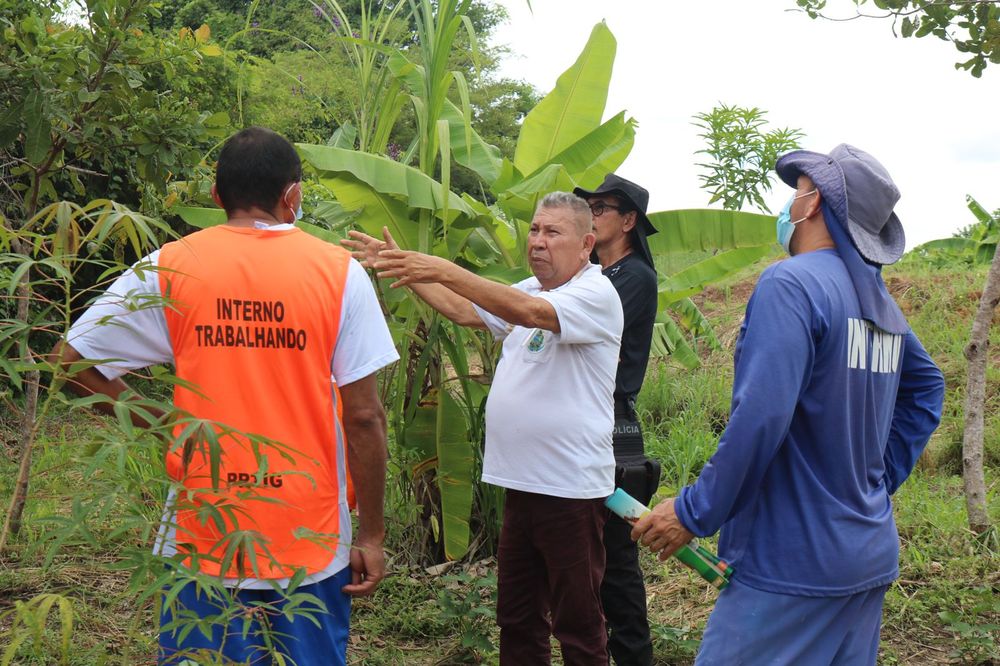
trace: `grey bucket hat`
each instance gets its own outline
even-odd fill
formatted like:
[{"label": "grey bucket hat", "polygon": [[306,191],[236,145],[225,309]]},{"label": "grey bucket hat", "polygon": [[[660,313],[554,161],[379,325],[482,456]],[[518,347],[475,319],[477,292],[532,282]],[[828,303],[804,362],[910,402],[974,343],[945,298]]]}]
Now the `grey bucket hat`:
[{"label": "grey bucket hat", "polygon": [[791,187],[796,188],[798,175],[806,175],[811,179],[840,222],[846,229],[858,252],[870,262],[882,265],[895,263],[905,251],[905,235],[901,224],[893,209],[900,197],[899,191],[883,165],[868,153],[847,144],[840,144],[827,155],[803,150],[792,151],[779,158],[775,168],[781,180]]}]

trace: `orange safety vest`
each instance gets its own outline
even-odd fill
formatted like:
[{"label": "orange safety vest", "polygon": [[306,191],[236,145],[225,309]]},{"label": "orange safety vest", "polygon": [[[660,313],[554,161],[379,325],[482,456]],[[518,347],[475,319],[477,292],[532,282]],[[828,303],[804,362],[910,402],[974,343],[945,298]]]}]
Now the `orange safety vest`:
[{"label": "orange safety vest", "polygon": [[[271,231],[224,225],[203,230],[163,246],[158,259],[161,294],[168,299],[164,311],[178,377],[186,383],[175,387],[174,404],[180,412],[215,423],[199,436],[189,437],[186,446],[167,452],[167,473],[186,487],[177,495],[177,544],[179,552],[197,552],[200,571],[234,577],[283,578],[303,566],[309,574],[323,569],[333,559],[340,527],[341,503],[349,499],[345,441],[340,416],[339,393],[331,380],[331,362],[337,338],[350,254],[344,249],[319,240],[299,230]],[[248,550],[245,533],[257,533],[263,544]],[[185,430],[183,421],[175,429],[175,438]]]}]

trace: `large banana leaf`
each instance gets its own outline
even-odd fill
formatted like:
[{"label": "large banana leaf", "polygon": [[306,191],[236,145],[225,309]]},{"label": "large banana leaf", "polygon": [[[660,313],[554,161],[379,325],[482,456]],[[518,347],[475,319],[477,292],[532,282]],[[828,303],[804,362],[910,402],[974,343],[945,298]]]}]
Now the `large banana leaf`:
[{"label": "large banana leaf", "polygon": [[499,149],[486,141],[473,129],[467,125],[466,120],[461,110],[450,101],[446,100],[441,116],[449,122],[450,142],[453,159],[459,164],[474,171],[488,184],[495,182],[500,174],[501,158]]},{"label": "large banana leaf", "polygon": [[721,349],[720,343],[707,319],[691,299],[685,298],[668,305],[670,309],[678,316],[681,326],[697,339],[702,340],[712,349]]},{"label": "large banana leaf", "polygon": [[[698,307],[688,298],[672,301],[661,292],[658,298],[658,313],[654,327],[651,349],[651,357],[665,356],[669,355],[686,368],[695,370],[700,364],[700,359],[692,346],[687,340],[682,327],[695,339],[704,341],[710,348],[718,350],[721,346],[710,324]],[[680,323],[680,327],[666,311],[673,311]]]},{"label": "large banana leaf", "polygon": [[683,333],[674,321],[667,315],[661,313],[654,325],[651,343],[651,358],[658,358],[670,356],[687,369],[697,369],[700,365],[700,361],[697,355],[686,340]]},{"label": "large banana leaf", "polygon": [[514,165],[511,161],[505,157],[501,159],[500,172],[496,180],[492,183],[491,188],[495,194],[502,192],[508,189],[523,180],[523,175]]},{"label": "large banana leaf", "polygon": [[382,238],[382,227],[386,225],[401,248],[416,248],[418,244],[418,226],[410,217],[410,209],[407,203],[387,194],[380,193],[367,184],[355,178],[348,173],[322,175],[321,182],[332,191],[341,205],[347,210],[357,212],[356,224],[368,234],[376,238]]},{"label": "large banana leaf", "polygon": [[503,209],[513,218],[524,220],[530,220],[533,216],[539,200],[546,194],[553,191],[571,191],[575,185],[563,165],[559,164],[549,164],[537,173],[506,190],[498,194],[498,201]]},{"label": "large banana leaf", "polygon": [[575,63],[558,78],[556,86],[525,118],[518,139],[513,164],[522,174],[530,174],[600,125],[604,112],[616,49],[616,40],[604,22],[595,26],[585,47]]},{"label": "large banana leaf", "polygon": [[550,160],[550,164],[562,164],[577,186],[587,189],[591,189],[599,185],[607,174],[614,172],[624,161],[633,147],[635,135],[635,119],[626,119],[623,111],[582,137]]},{"label": "large banana leaf", "polygon": [[914,251],[919,254],[930,253],[934,254],[939,253],[961,257],[970,258],[977,263],[986,264],[991,262],[995,253],[1000,236],[998,229],[1000,225],[1000,217],[995,217],[970,195],[966,195],[967,206],[979,223],[969,229],[966,237],[955,237],[933,240],[916,247]]},{"label": "large banana leaf", "polygon": [[[463,198],[477,213],[479,217],[476,221],[476,230],[487,237],[492,249],[499,253],[504,265],[508,267],[522,265],[523,261],[517,254],[517,239],[513,224],[517,224],[516,219],[512,224],[505,221],[498,210],[472,198],[467,194],[462,194]],[[477,258],[465,257],[477,265],[486,265],[485,255],[477,253]],[[460,228],[462,224],[456,223],[452,228]]]},{"label": "large banana leaf", "polygon": [[[434,211],[437,215],[444,209],[448,210],[449,223],[462,214],[473,219],[477,215],[459,195],[448,191],[439,183],[419,170],[382,156],[313,144],[296,144],[301,157],[315,167],[322,178],[346,173],[369,186],[377,193],[397,197],[410,207]],[[341,200],[338,194],[338,201],[349,210],[355,209]]]},{"label": "large banana leaf", "polygon": [[415,469],[424,469],[436,466],[437,450],[436,452],[437,393],[428,394],[426,400],[418,405],[410,419],[402,430],[401,442],[402,446],[417,461],[414,465]]},{"label": "large banana leaf", "polygon": [[347,122],[336,129],[326,144],[335,147],[349,150],[354,148],[357,138],[357,129],[351,123]]},{"label": "large banana leaf", "polygon": [[927,242],[913,249],[914,252],[937,250],[959,254],[967,252],[975,252],[979,244],[978,242],[968,238],[954,237],[949,238],[938,239]]},{"label": "large banana leaf", "polygon": [[[338,201],[322,200],[310,205],[308,212],[310,218],[321,220],[325,223],[325,227],[331,230],[338,239],[346,236],[346,229],[353,224],[357,216],[355,212],[345,210]],[[303,221],[299,221],[300,226]]]},{"label": "large banana leaf", "polygon": [[468,435],[468,430],[463,410],[447,390],[441,390],[438,395],[438,405],[436,425],[436,444],[438,459],[438,480],[442,503],[442,522],[446,559],[453,560],[461,558],[467,552],[470,536],[469,520],[472,508],[474,458]]},{"label": "large banana leaf", "polygon": [[996,222],[991,214],[975,199],[970,195],[966,195],[967,206],[980,223],[985,225],[989,225]]},{"label": "large banana leaf", "polygon": [[474,463],[465,415],[460,405],[447,390],[432,389],[414,412],[413,417],[406,426],[403,441],[404,447],[414,453],[418,460],[414,469],[426,470],[434,467],[441,497],[442,523],[445,554],[450,561],[461,558],[468,548],[470,535],[469,520],[472,508]]},{"label": "large banana leaf", "polygon": [[434,247],[434,253],[438,255],[464,259],[471,267],[487,267],[498,265],[506,269],[519,264],[506,247],[503,239],[509,237],[509,229],[503,221],[489,216],[482,216],[474,226],[454,226],[449,230],[446,241],[439,241]]},{"label": "large banana leaf", "polygon": [[659,287],[661,298],[665,296],[667,303],[672,303],[701,292],[704,287],[712,283],[718,282],[746,268],[763,258],[774,254],[773,244],[759,246],[738,248],[723,252],[694,264],[661,280]]},{"label": "large banana leaf", "polygon": [[707,209],[687,209],[657,212],[648,216],[660,233],[648,237],[650,249],[655,254],[685,253],[707,251],[717,251],[766,245],[771,247],[775,242],[775,217],[753,213]]},{"label": "large banana leaf", "polygon": [[179,206],[175,206],[169,211],[176,214],[188,224],[201,229],[219,225],[225,223],[227,219],[225,211],[220,208],[210,208]]},{"label": "large banana leaf", "polygon": [[920,253],[933,252],[941,252],[947,255],[959,257],[971,257],[974,262],[980,264],[989,264],[992,260],[997,248],[997,236],[993,235],[982,240],[967,238],[955,237],[933,240],[914,248],[914,252]]},{"label": "large banana leaf", "polygon": [[423,67],[412,62],[401,53],[397,51],[391,54],[387,62],[391,72],[396,78],[404,83],[411,93],[417,95],[426,84],[425,77],[425,71]]},{"label": "large banana leaf", "polygon": [[994,235],[992,242],[982,242],[976,250],[976,261],[980,264],[987,264],[991,263],[996,252],[998,243],[996,238]]},{"label": "large banana leaf", "polygon": [[[681,263],[685,268],[662,276],[658,287],[659,313],[654,331],[652,351],[654,355],[670,354],[677,362],[690,369],[699,365],[697,353],[685,337],[684,329],[694,338],[702,340],[713,348],[718,348],[719,343],[709,322],[689,297],[700,292],[707,285],[727,278],[775,252],[774,218],[759,214],[707,209],[692,209],[657,212],[648,216],[660,232],[648,238],[650,249],[661,272],[672,263]],[[705,254],[711,255],[693,263],[688,262]],[[680,324],[674,320],[668,310],[676,317]]]}]

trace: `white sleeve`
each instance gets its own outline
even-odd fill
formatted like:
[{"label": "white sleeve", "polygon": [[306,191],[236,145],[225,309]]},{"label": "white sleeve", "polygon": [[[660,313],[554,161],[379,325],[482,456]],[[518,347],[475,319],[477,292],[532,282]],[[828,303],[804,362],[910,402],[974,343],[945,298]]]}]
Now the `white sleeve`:
[{"label": "white sleeve", "polygon": [[116,379],[128,371],[156,364],[173,362],[173,351],[164,315],[157,268],[159,249],[135,264],[118,278],[84,313],[71,327],[67,335],[67,342],[85,359],[106,361],[95,367],[108,379]]},{"label": "white sleeve", "polygon": [[473,303],[473,307],[476,312],[487,328],[493,335],[495,340],[503,340],[509,334],[513,327],[508,322]]},{"label": "white sleeve", "polygon": [[[586,344],[608,341],[620,342],[623,328],[623,313],[620,299],[609,281],[603,275],[599,279],[577,280],[563,289],[539,292],[538,296],[550,302],[555,310],[560,326],[559,341],[570,344]],[[602,280],[608,284],[602,284]]]},{"label": "white sleeve", "polygon": [[363,378],[399,359],[381,308],[369,278],[363,267],[355,260],[351,258],[346,281],[341,310],[341,317],[337,341],[333,356],[331,368],[334,380],[338,385],[343,386]]},{"label": "white sleeve", "polygon": [[[495,340],[499,341],[505,339],[512,330],[515,326],[498,316],[493,314],[474,303],[472,303],[474,309],[487,328],[493,335]],[[530,277],[509,286],[526,293],[537,291],[537,279]]]}]

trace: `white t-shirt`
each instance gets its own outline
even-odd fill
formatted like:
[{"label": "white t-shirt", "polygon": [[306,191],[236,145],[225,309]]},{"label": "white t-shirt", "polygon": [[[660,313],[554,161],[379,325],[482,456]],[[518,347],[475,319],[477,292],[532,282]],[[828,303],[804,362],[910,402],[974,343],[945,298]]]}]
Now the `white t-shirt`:
[{"label": "white t-shirt", "polygon": [[[159,279],[157,249],[120,276],[70,328],[66,340],[83,357],[90,360],[108,359],[96,367],[107,379],[117,378],[129,371],[155,364],[174,363],[173,350],[163,310]],[[351,258],[346,279],[338,336],[331,363],[331,382],[343,386],[368,376],[399,358],[368,275],[358,262]],[[351,539],[351,521],[346,499],[342,497],[338,549],[325,569],[306,577],[303,584],[315,583],[335,574],[348,565]],[[252,579],[224,579],[243,589],[271,589],[271,582],[286,587],[288,579],[264,581]],[[157,552],[168,556],[176,552],[174,528],[161,529]],[[279,231],[295,228],[290,224],[266,226],[259,223],[258,228]],[[164,528],[173,522],[171,516],[164,516]],[[168,507],[174,503],[172,495],[168,501]]]},{"label": "white t-shirt", "polygon": [[613,394],[623,323],[622,304],[610,281],[602,273],[599,265],[590,264],[574,278],[556,289],[544,292],[534,276],[512,286],[550,302],[556,311],[561,333],[514,326],[478,307],[476,311],[497,339],[503,339],[502,354],[486,404],[486,442],[482,480],[506,488],[565,498],[588,499],[609,496],[614,490],[613,419]]}]

